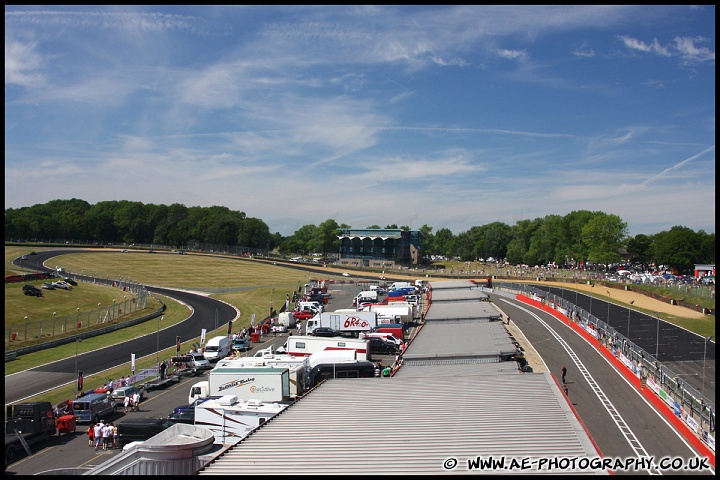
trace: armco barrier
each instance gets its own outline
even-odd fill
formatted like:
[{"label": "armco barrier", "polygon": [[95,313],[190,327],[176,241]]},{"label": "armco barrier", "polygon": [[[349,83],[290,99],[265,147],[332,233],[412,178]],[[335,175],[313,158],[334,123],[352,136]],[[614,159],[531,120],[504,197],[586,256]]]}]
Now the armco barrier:
[{"label": "armco barrier", "polygon": [[6,363],[8,360],[8,353],[12,353],[17,356],[26,354],[75,342],[78,339],[84,339],[93,337],[112,332],[126,327],[133,326],[158,317],[163,314],[167,307],[163,302],[161,307],[156,311],[148,315],[122,323],[114,324],[98,329],[50,341],[39,344],[19,348],[6,353]]},{"label": "armco barrier", "polygon": [[[688,424],[684,422],[666,402],[658,396],[652,388],[642,388],[641,380],[637,375],[629,371],[626,365],[613,355],[611,351],[606,348],[598,348],[599,352],[616,367],[633,386],[637,390],[662,413],[675,428],[702,454],[709,459],[715,469],[715,453],[699,436],[698,432],[691,430]],[[541,301],[519,294],[515,296],[517,300],[542,310],[547,313],[551,314],[586,340],[592,345],[598,347],[599,343],[597,338],[579,325],[557,310]]]}]

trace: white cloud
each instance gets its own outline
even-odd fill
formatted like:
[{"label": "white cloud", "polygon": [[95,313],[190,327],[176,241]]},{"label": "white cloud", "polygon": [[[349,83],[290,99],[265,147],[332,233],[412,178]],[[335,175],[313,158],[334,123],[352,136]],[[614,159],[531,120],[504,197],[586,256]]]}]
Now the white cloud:
[{"label": "white cloud", "polygon": [[44,82],[44,78],[39,70],[42,65],[42,57],[36,51],[37,42],[23,42],[6,36],[5,43],[5,85],[16,85],[30,87],[42,84]]},{"label": "white cloud", "polygon": [[496,54],[502,58],[513,60],[517,60],[521,62],[529,61],[530,57],[527,51],[523,50],[498,49]]}]

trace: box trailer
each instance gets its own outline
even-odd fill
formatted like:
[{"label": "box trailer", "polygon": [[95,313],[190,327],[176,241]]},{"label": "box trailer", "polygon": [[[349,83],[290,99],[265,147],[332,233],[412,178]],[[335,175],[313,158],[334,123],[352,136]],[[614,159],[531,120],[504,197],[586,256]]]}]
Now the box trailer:
[{"label": "box trailer", "polygon": [[191,386],[188,399],[190,404],[196,399],[211,396],[233,395],[243,399],[254,399],[266,402],[281,402],[290,400],[290,373],[288,367],[244,367],[227,366],[216,368],[209,372],[207,381],[197,383]]},{"label": "box trailer", "polygon": [[351,312],[323,312],[318,316],[307,320],[306,325],[306,332],[309,336],[316,328],[323,327],[331,328],[345,334],[350,334],[357,338],[358,332],[363,332],[370,331],[378,325],[377,314],[373,312],[360,312],[355,311]]},{"label": "box trailer", "polygon": [[289,368],[290,397],[295,398],[301,395],[310,387],[308,379],[308,373],[310,369],[308,357],[295,357],[291,355],[277,355],[269,354],[262,357],[242,357],[230,360],[221,360],[218,364],[216,368],[238,368],[253,367],[260,368],[264,367]]},{"label": "box trailer", "polygon": [[254,400],[241,401],[235,395],[226,395],[221,397],[208,399],[195,407],[194,425],[211,429],[215,438],[214,444],[227,445],[236,444],[246,437],[253,431],[287,408],[288,404],[271,403]]}]

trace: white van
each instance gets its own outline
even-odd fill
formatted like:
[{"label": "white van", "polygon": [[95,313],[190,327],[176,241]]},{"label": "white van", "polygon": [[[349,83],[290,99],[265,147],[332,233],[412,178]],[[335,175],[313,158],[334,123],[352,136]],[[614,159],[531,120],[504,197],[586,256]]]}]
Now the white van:
[{"label": "white van", "polygon": [[216,362],[230,354],[230,341],[227,336],[217,336],[208,340],[208,341],[204,348],[203,354],[206,359],[211,362]]},{"label": "white van", "polygon": [[298,310],[301,311],[307,309],[318,312],[324,311],[324,306],[321,302],[315,301],[303,301],[298,303]]},{"label": "white van", "polygon": [[294,327],[296,323],[293,312],[281,312],[278,317],[277,322],[280,325],[284,326],[288,328]]}]

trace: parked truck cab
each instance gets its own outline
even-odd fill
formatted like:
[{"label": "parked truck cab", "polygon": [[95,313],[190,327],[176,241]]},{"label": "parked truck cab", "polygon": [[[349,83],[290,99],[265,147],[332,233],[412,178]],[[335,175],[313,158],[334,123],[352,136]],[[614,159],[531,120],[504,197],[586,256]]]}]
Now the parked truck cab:
[{"label": "parked truck cab", "polygon": [[6,406],[6,425],[5,458],[6,465],[14,460],[16,454],[24,448],[16,433],[16,429],[27,444],[33,444],[42,441],[49,441],[57,431],[57,425],[53,407],[50,402],[45,401],[41,402],[29,402]]}]

